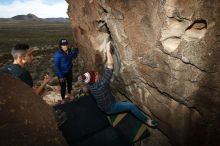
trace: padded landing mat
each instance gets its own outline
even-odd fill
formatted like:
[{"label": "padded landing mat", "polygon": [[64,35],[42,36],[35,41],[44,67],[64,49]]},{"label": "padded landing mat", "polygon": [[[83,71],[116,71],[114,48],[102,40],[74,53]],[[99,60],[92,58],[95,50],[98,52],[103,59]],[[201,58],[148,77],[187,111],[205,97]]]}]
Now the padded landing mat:
[{"label": "padded landing mat", "polygon": [[55,106],[54,108],[55,110],[59,110],[65,112],[67,119],[63,124],[59,127],[62,132],[63,135],[67,141],[70,146],[88,146],[92,145],[97,146],[129,146],[129,142],[120,131],[115,128],[112,127],[107,117],[97,106],[92,96],[85,96],[69,103],[64,104]]},{"label": "padded landing mat", "polygon": [[123,133],[123,134],[127,139],[129,142],[134,143],[147,137],[151,135],[150,134],[148,130],[147,131],[147,126],[140,121],[130,113],[120,113],[122,114],[118,114],[109,116],[109,118],[111,122],[113,127],[114,127]]},{"label": "padded landing mat", "polygon": [[71,146],[131,146],[127,140],[124,137],[121,133],[114,128],[113,127],[109,127],[105,129],[94,134],[89,137],[84,139],[83,141],[72,144]]},{"label": "padded landing mat", "polygon": [[67,142],[72,143],[70,142],[75,141],[79,139],[97,131],[99,131],[106,128],[110,126],[109,122],[104,113],[97,107],[95,102],[93,98],[90,96],[84,96],[75,101],[73,101],[69,103],[59,105],[54,107],[55,110],[59,109],[60,110],[65,112],[67,117],[67,120],[60,126],[60,130],[63,132],[63,136],[66,138]]}]

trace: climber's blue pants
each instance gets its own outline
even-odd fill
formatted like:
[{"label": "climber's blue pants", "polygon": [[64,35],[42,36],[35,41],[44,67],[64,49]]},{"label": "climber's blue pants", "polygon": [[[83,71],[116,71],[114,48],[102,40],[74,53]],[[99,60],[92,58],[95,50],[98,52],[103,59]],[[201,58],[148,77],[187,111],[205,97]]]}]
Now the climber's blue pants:
[{"label": "climber's blue pants", "polygon": [[143,122],[144,122],[148,119],[151,119],[146,115],[134,104],[130,102],[116,102],[116,103],[112,105],[110,110],[109,114],[116,114],[122,112],[126,112],[130,111],[134,116]]}]

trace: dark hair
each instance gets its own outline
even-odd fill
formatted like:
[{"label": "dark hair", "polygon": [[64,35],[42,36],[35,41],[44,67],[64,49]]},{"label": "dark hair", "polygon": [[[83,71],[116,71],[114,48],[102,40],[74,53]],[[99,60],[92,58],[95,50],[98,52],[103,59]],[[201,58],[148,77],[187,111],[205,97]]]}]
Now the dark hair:
[{"label": "dark hair", "polygon": [[95,64],[94,69],[94,71],[99,73],[99,75],[102,75],[104,70],[104,64]]},{"label": "dark hair", "polygon": [[63,38],[59,41],[59,47],[60,47],[65,44],[66,45],[68,45],[68,40]]},{"label": "dark hair", "polygon": [[97,54],[96,52],[95,56],[94,60],[95,58],[94,71],[99,73],[101,76],[104,70],[104,65],[102,56],[98,53]]},{"label": "dark hair", "polygon": [[17,60],[18,55],[23,55],[27,53],[25,52],[29,49],[29,45],[27,44],[21,43],[16,44],[15,47],[11,50],[11,54],[15,60],[16,58]]}]

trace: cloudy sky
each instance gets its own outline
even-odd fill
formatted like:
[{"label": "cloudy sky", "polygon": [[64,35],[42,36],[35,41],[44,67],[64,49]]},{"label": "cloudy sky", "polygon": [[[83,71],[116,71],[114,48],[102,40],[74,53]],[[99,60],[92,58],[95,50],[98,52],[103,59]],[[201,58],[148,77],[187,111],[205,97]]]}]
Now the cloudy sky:
[{"label": "cloudy sky", "polygon": [[0,18],[8,18],[12,17],[16,15],[25,15],[29,13],[35,14],[37,16],[42,18],[57,17],[68,17],[67,13],[66,15],[68,5],[67,4],[65,0],[0,0]]}]

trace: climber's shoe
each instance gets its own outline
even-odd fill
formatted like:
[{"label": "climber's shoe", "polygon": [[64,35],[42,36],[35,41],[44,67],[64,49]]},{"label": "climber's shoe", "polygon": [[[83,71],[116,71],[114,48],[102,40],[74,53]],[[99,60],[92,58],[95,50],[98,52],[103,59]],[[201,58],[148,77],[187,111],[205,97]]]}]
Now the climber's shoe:
[{"label": "climber's shoe", "polygon": [[152,128],[156,128],[160,125],[159,124],[156,120],[147,119],[145,123],[147,125]]}]

